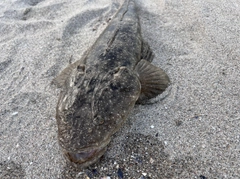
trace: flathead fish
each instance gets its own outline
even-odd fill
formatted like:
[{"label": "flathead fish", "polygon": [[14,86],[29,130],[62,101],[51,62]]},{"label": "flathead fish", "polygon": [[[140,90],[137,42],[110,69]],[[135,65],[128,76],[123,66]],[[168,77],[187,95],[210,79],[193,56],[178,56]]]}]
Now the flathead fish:
[{"label": "flathead fish", "polygon": [[126,0],[115,16],[97,40],[81,59],[65,68],[53,81],[58,87],[62,88],[56,110],[56,116],[58,128],[58,139],[64,155],[69,162],[78,167],[85,167],[97,161],[105,152],[113,134],[121,127],[133,108],[136,102],[140,103],[161,94],[168,86],[170,81],[166,73],[161,69],[151,64],[154,55],[147,42],[142,39],[140,25],[134,0]]}]

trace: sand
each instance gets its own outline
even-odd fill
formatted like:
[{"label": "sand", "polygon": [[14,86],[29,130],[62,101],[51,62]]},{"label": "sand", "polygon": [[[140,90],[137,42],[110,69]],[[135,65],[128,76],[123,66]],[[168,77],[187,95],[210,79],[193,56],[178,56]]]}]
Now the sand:
[{"label": "sand", "polygon": [[217,178],[236,179],[240,178],[240,2],[236,0],[227,1],[207,0],[182,1],[172,0],[165,1],[161,0],[137,1],[143,37],[151,46],[155,54],[154,64],[165,70],[169,76],[172,83],[165,93],[143,105],[136,106],[123,128],[114,136],[108,150],[98,163],[84,170],[75,170],[66,165],[57,142],[57,127],[55,117],[55,109],[59,93],[57,89],[50,85],[53,78],[70,63],[76,61],[94,42],[121,5],[124,0],[81,0],[1,0],[0,5],[0,172],[0,178],[131,178],[141,179],[148,178],[172,178],[207,179]]}]

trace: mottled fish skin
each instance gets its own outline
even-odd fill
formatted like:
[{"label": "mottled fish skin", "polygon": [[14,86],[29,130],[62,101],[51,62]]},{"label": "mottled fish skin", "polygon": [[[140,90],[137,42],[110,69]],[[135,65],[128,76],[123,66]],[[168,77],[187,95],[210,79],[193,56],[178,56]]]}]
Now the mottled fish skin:
[{"label": "mottled fish skin", "polygon": [[[146,53],[142,51],[148,49],[143,47],[145,43],[142,39],[139,21],[136,10],[135,1],[125,1],[121,8],[98,39],[81,59],[68,67],[54,80],[55,84],[62,88],[56,110],[56,116],[58,127],[58,135],[59,143],[67,160],[73,165],[79,167],[85,167],[97,161],[104,153],[112,135],[121,127],[137,101],[143,95],[147,99],[155,96],[160,93],[168,86],[169,80],[165,73],[163,74],[166,79],[162,84],[161,90],[153,89],[158,92],[149,96],[141,94],[142,87],[139,73],[143,68],[146,62],[142,61],[143,65],[138,67],[137,66]],[[147,58],[149,62],[153,59],[153,54],[148,52]],[[156,86],[155,81],[149,86]]]}]

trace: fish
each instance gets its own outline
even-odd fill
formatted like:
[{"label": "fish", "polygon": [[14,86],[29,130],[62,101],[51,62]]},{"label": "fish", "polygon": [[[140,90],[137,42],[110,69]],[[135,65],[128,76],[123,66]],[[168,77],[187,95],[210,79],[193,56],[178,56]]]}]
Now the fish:
[{"label": "fish", "polygon": [[167,74],[160,68],[151,64],[154,54],[149,45],[142,37],[140,23],[135,2],[134,0],[126,0],[119,9],[115,16],[111,20],[106,28],[101,34],[94,44],[90,47],[80,59],[73,63],[68,65],[52,82],[61,89],[56,109],[56,117],[58,129],[58,141],[63,154],[69,164],[78,168],[83,168],[93,164],[104,154],[112,137],[122,126],[131,112],[136,103],[144,103],[145,101],[155,97],[163,92],[170,85],[170,80]]}]

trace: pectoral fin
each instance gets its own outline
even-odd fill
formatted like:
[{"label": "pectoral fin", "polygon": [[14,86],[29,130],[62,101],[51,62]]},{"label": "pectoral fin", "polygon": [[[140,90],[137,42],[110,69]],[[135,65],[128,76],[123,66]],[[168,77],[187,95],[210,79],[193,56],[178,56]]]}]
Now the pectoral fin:
[{"label": "pectoral fin", "polygon": [[82,74],[83,75],[85,71],[85,65],[81,62],[83,61],[79,60],[75,62],[74,63],[69,65],[56,77],[52,80],[52,83],[58,87],[58,88],[62,88],[66,87],[67,84],[66,83],[67,80],[72,77],[78,75],[78,76]]},{"label": "pectoral fin", "polygon": [[143,59],[136,65],[135,70],[137,72],[141,85],[141,93],[139,97],[137,102],[140,103],[144,102],[144,101],[154,97],[160,94],[169,86],[170,82],[168,75],[160,68],[153,65],[149,62]]}]

